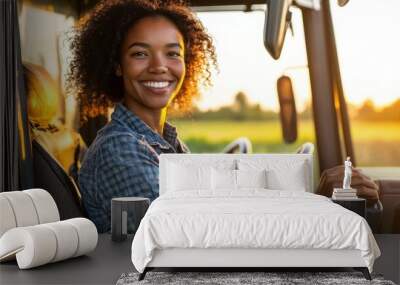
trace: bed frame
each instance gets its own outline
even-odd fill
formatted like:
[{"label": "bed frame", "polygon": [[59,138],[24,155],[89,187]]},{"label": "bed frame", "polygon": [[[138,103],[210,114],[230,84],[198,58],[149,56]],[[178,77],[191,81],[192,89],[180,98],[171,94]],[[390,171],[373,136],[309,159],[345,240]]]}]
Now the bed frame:
[{"label": "bed frame", "polygon": [[[206,268],[211,270],[219,268],[230,268],[236,271],[244,271],[251,269],[282,268],[308,268],[312,269],[319,268],[353,268],[362,272],[366,279],[371,280],[371,276],[359,250],[301,249],[265,249],[243,248],[208,248],[204,249],[196,248],[171,248],[167,249],[159,249],[155,250],[153,257],[143,272],[139,276],[139,280],[143,279],[148,271],[158,268],[183,268],[187,269],[196,268]],[[224,160],[231,161],[242,158],[248,158],[250,155],[242,154],[225,154],[221,155],[205,154],[162,154],[160,157],[160,196],[168,190],[165,187],[168,178],[167,171],[167,164],[169,161],[178,162],[183,158],[191,160],[211,162],[223,158]],[[305,161],[308,168],[306,191],[313,193],[313,159],[311,154],[255,154],[250,157],[257,159],[285,159]]]},{"label": "bed frame", "polygon": [[211,248],[207,249],[185,248],[169,248],[171,249],[156,250],[152,260],[145,269],[139,276],[139,280],[143,280],[147,272],[156,268],[231,268],[237,271],[246,271],[246,269],[263,268],[326,268],[349,267],[362,272],[367,281],[372,279],[359,250],[340,250],[318,249],[243,249],[234,248],[218,249]]}]

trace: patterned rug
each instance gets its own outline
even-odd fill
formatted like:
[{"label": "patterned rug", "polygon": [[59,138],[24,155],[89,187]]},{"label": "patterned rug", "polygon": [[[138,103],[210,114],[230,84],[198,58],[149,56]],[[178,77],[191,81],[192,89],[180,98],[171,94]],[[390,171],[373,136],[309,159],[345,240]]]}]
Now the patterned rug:
[{"label": "patterned rug", "polygon": [[134,273],[122,274],[116,285],[131,285],[138,284],[142,285],[149,284],[155,284],[159,285],[168,284],[174,285],[199,284],[227,285],[266,284],[276,285],[319,284],[337,285],[354,284],[364,284],[395,285],[393,281],[384,280],[382,276],[378,275],[372,275],[373,281],[366,280],[361,272],[148,272],[144,280],[138,281],[139,273]]}]

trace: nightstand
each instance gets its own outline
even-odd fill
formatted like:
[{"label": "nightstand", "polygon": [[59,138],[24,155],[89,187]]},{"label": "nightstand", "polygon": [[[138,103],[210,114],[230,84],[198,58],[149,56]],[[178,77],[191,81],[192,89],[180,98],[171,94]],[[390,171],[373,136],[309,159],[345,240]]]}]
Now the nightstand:
[{"label": "nightstand", "polygon": [[141,197],[120,197],[118,198],[112,198],[111,203],[111,234],[112,240],[118,242],[126,240],[128,233],[133,234],[135,233],[150,204],[150,199]]},{"label": "nightstand", "polygon": [[335,203],[340,205],[345,208],[354,212],[365,218],[366,208],[366,200],[362,198],[342,199],[332,199],[331,197],[331,200]]}]

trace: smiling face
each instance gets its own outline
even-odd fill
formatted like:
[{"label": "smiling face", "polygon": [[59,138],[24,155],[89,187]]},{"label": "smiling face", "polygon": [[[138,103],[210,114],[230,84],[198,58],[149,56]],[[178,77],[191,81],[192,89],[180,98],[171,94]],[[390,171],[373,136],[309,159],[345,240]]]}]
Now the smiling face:
[{"label": "smiling face", "polygon": [[116,72],[118,76],[122,76],[125,91],[124,98],[125,103],[143,109],[159,110],[167,107],[180,90],[185,74],[184,49],[184,44],[183,37],[176,26],[170,21],[164,17],[160,16],[142,18],[129,29],[125,38],[122,43],[120,64]]}]

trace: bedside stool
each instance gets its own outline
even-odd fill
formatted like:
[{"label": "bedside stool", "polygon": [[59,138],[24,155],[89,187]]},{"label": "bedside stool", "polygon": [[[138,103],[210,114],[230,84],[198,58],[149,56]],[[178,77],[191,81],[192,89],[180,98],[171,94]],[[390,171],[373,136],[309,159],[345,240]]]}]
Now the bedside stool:
[{"label": "bedside stool", "polygon": [[111,203],[111,236],[113,241],[122,241],[126,240],[128,232],[131,234],[135,234],[136,231],[150,204],[150,199],[141,197],[121,197],[117,198],[112,198]]},{"label": "bedside stool", "polygon": [[362,198],[342,199],[332,199],[331,197],[332,202],[333,202],[340,205],[345,208],[354,212],[358,214],[364,218],[366,217],[366,200]]}]

